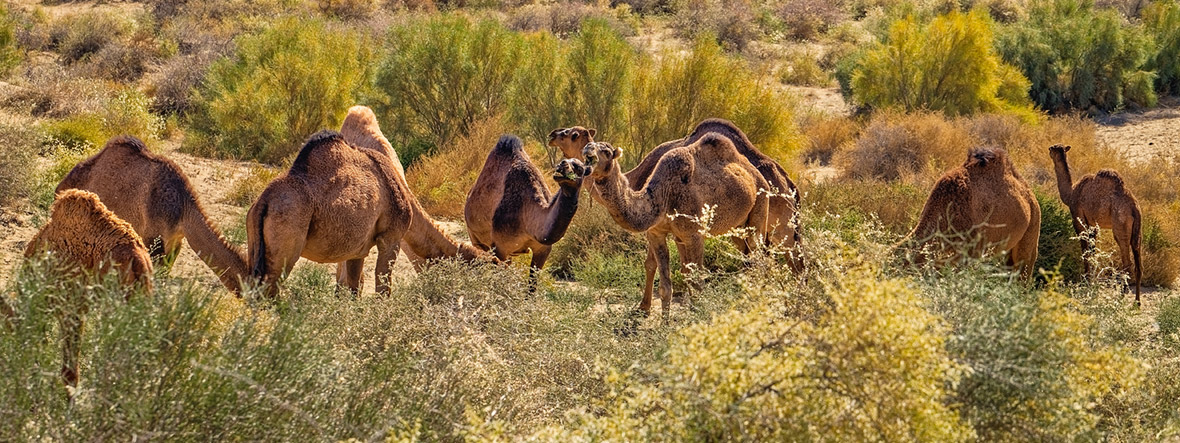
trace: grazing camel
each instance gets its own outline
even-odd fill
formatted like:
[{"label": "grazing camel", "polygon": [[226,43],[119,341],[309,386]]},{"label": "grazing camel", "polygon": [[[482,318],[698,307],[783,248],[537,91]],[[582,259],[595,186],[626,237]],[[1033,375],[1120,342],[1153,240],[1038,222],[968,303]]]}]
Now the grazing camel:
[{"label": "grazing camel", "polygon": [[936,243],[949,253],[956,251],[947,239],[970,235],[972,240],[977,240],[970,252],[978,256],[991,247],[1007,253],[1009,265],[1018,269],[1026,278],[1032,275],[1035,266],[1041,219],[1041,209],[1032,191],[1016,171],[1004,149],[982,147],[972,149],[963,165],[946,172],[937,182],[922,211],[918,222],[905,241],[923,244]]},{"label": "grazing camel", "polygon": [[[795,273],[803,269],[802,253],[799,249],[802,240],[799,230],[798,210],[800,206],[800,193],[783,168],[774,160],[757,149],[744,133],[733,123],[725,119],[711,118],[701,122],[684,138],[663,143],[647,154],[636,167],[625,173],[632,190],[638,190],[647,182],[663,155],[672,149],[693,144],[709,133],[715,133],[729,138],[740,154],[746,158],[760,173],[769,185],[767,191],[771,194],[769,226],[771,230],[769,238],[773,244],[780,245],[791,251],[790,264]],[[586,144],[592,142],[596,131],[576,126],[571,128],[559,129],[550,133],[550,145],[558,148],[566,158],[577,158]]]},{"label": "grazing camel", "polygon": [[[150,294],[152,287],[150,278],[152,273],[151,259],[147,249],[131,225],[111,212],[94,193],[80,190],[66,190],[59,193],[51,208],[51,219],[29,242],[24,252],[26,259],[48,252],[53,262],[69,275],[93,278],[112,271],[117,272],[121,283],[127,286],[141,286],[145,293]],[[85,314],[89,304],[79,289],[71,293],[75,298],[59,301],[55,307],[63,336],[62,346],[63,360],[61,375],[67,386],[76,386],[79,372],[80,342]]]},{"label": "grazing camel", "polygon": [[[1069,209],[1075,231],[1081,237],[1081,244],[1084,254],[1094,247],[1096,232],[1086,236],[1087,228],[1095,225],[1102,229],[1111,229],[1120,251],[1121,269],[1130,275],[1134,284],[1136,305],[1140,304],[1141,278],[1141,213],[1137,201],[1119,174],[1115,170],[1103,169],[1094,174],[1086,175],[1074,186],[1066,156],[1071,146],[1055,145],[1048,149],[1054,164],[1060,198]],[[1090,263],[1083,258],[1086,274],[1090,274]]]},{"label": "grazing camel", "polygon": [[769,197],[758,190],[767,188],[766,180],[737,150],[731,140],[723,135],[710,133],[691,145],[671,149],[663,155],[643,187],[638,190],[634,190],[618,163],[622,150],[601,142],[590,143],[583,149],[586,162],[592,169],[589,175],[595,185],[590,192],[607,210],[615,221],[630,232],[645,232],[648,250],[645,266],[646,279],[643,299],[638,308],[646,314],[650,312],[655,272],[658,266],[660,274],[660,295],[665,322],[668,318],[672,292],[667,236],[671,234],[676,241],[686,272],[703,263],[704,236],[698,221],[690,218],[704,216],[706,207],[710,208],[709,233],[715,235],[725,234],[737,228],[746,230],[745,235],[737,243],[742,252],[748,252],[758,244],[763,243],[768,230]]},{"label": "grazing camel", "polygon": [[240,293],[240,279],[247,275],[244,255],[238,247],[229,243],[207,216],[188,178],[174,162],[149,151],[142,141],[134,136],[116,136],[108,141],[100,152],[76,165],[56,188],[59,193],[68,189],[81,189],[95,193],[111,211],[131,225],[148,246],[151,254],[166,268],[170,268],[181,247],[182,240],[187,239],[189,245],[214,272],[225,286],[235,294]]},{"label": "grazing camel", "polygon": [[357,148],[347,143],[339,132],[327,130],[313,135],[301,149],[288,171],[271,182],[248,212],[247,229],[251,273],[267,285],[267,296],[277,296],[277,280],[291,270],[300,257],[323,263],[345,263],[337,275],[338,283],[356,293],[361,285],[363,261],[373,247],[377,247],[376,287],[379,294],[389,293],[389,273],[403,240],[423,259],[460,256],[471,261],[486,256],[485,252],[453,240],[433,224],[421,225],[415,223],[415,212],[424,212],[397,173],[390,158],[372,149]]},{"label": "grazing camel", "polygon": [[381,131],[374,112],[369,107],[357,105],[349,108],[340,131],[346,142],[360,148],[374,149],[383,153],[392,160],[393,165],[400,175],[404,177],[405,173],[396,152]]},{"label": "grazing camel", "polygon": [[580,192],[586,169],[578,159],[566,159],[560,162],[553,177],[560,189],[554,196],[543,182],[541,173],[523,149],[521,140],[514,135],[503,135],[490,152],[480,173],[468,195],[464,210],[464,218],[474,245],[484,250],[494,251],[498,259],[505,260],[528,251],[532,253],[530,268],[530,287],[535,284],[535,273],[543,267],[551,251],[551,246],[563,237],[577,209]]}]

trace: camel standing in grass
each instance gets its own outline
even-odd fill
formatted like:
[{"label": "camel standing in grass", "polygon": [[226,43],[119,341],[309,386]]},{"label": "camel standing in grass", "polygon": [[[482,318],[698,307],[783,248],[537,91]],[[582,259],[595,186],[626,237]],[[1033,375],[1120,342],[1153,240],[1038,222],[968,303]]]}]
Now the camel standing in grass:
[{"label": "camel standing in grass", "polygon": [[[68,274],[90,278],[114,271],[118,273],[120,282],[128,286],[140,285],[146,293],[150,293],[152,268],[150,254],[130,224],[122,220],[109,210],[94,193],[78,190],[66,190],[59,193],[52,207],[50,220],[29,242],[24,252],[26,259],[45,253],[52,254],[52,262]],[[76,386],[79,372],[81,334],[83,329],[83,317],[88,309],[87,301],[80,290],[71,292],[80,299],[61,300],[55,308],[58,312],[63,338],[63,361],[61,372],[64,382],[70,386]]]},{"label": "camel standing in grass", "polygon": [[375,150],[353,147],[336,131],[321,131],[311,137],[301,149],[288,171],[271,182],[249,210],[247,225],[249,256],[253,276],[267,285],[267,294],[273,298],[277,293],[277,280],[291,271],[300,256],[321,263],[343,263],[337,274],[338,284],[355,292],[359,291],[364,260],[373,246],[377,247],[376,287],[379,294],[389,293],[389,273],[403,240],[423,259],[460,256],[471,261],[487,255],[469,245],[457,243],[432,224],[419,226],[415,213],[422,210],[396,171],[389,157]]},{"label": "camel standing in grass", "polygon": [[[733,123],[725,119],[710,118],[701,122],[684,138],[663,143],[646,155],[635,168],[625,173],[632,190],[639,190],[647,182],[663,155],[674,148],[687,146],[697,142],[707,134],[714,133],[729,138],[739,153],[757,169],[769,185],[765,192],[770,194],[770,213],[769,226],[771,230],[769,238],[772,243],[784,247],[791,252],[790,265],[796,273],[803,269],[802,253],[798,248],[802,240],[799,230],[798,212],[800,205],[800,193],[783,168],[774,160],[757,149],[744,133]],[[566,158],[577,158],[586,144],[592,142],[596,131],[577,126],[551,131],[549,144],[560,149]]]},{"label": "camel standing in grass", "polygon": [[[1089,252],[1094,246],[1096,233],[1086,235],[1088,228],[1094,226],[1112,230],[1120,252],[1121,269],[1130,275],[1135,288],[1135,301],[1137,306],[1140,302],[1141,280],[1141,212],[1137,201],[1119,174],[1115,170],[1103,169],[1094,174],[1086,175],[1074,186],[1066,156],[1071,146],[1055,145],[1048,149],[1054,164],[1060,198],[1069,209],[1075,231],[1081,238],[1082,252]],[[1089,260],[1082,259],[1088,276],[1091,270]]]},{"label": "camel standing in grass", "polygon": [[938,180],[921,213],[918,223],[907,239],[921,244],[934,243],[951,252],[955,252],[955,245],[946,240],[968,235],[968,242],[978,240],[972,245],[971,254],[979,255],[990,247],[1007,253],[1008,264],[1018,269],[1026,277],[1031,276],[1035,266],[1041,219],[1040,206],[1031,190],[1012,165],[1006,151],[996,148],[975,148],[970,151],[964,164],[947,172]]},{"label": "camel standing in grass", "polygon": [[607,210],[615,221],[629,231],[646,233],[648,252],[645,266],[646,279],[643,299],[638,308],[646,314],[650,312],[654,278],[657,267],[660,273],[660,295],[665,322],[668,318],[672,292],[667,236],[671,234],[676,242],[687,272],[703,262],[704,235],[701,224],[690,217],[704,217],[708,208],[707,233],[718,235],[729,233],[736,228],[746,231],[736,242],[744,254],[763,242],[767,234],[769,197],[760,191],[767,188],[766,180],[737,150],[730,138],[711,132],[692,145],[670,149],[661,158],[642,188],[635,190],[617,163],[623,151],[606,143],[595,142],[588,144],[583,149],[587,164],[593,168],[589,176],[593,181],[592,194]]},{"label": "camel standing in grass", "polygon": [[235,293],[240,293],[240,279],[247,274],[244,255],[238,247],[229,243],[207,216],[188,178],[174,162],[150,152],[140,139],[130,136],[117,136],[108,141],[100,152],[76,165],[57,187],[59,193],[68,189],[82,189],[95,193],[112,212],[132,225],[148,246],[151,253],[169,269],[179,251],[182,240],[187,239],[189,245],[214,272],[225,286]]},{"label": "camel standing in grass", "polygon": [[503,135],[489,154],[481,171],[466,200],[464,216],[473,244],[481,249],[494,251],[498,259],[505,260],[531,250],[530,285],[535,285],[535,273],[543,267],[551,251],[551,246],[563,237],[577,209],[580,192],[586,169],[577,159],[566,159],[559,163],[553,176],[559,187],[558,193],[554,196],[543,182],[541,173],[523,149],[521,140],[515,136]]}]

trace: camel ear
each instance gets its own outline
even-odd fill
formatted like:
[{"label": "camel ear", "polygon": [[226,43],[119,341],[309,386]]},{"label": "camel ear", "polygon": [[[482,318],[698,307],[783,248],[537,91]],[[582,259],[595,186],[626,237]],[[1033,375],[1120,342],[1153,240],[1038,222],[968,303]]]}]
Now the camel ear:
[{"label": "camel ear", "polygon": [[1071,148],[1071,146],[1067,145],[1065,146],[1064,147],[1064,152],[1068,152]]},{"label": "camel ear", "polygon": [[595,129],[592,128],[587,130],[588,133],[590,138],[592,138],[596,137],[596,129]]},{"label": "camel ear", "polygon": [[549,140],[553,140],[558,136],[560,129],[554,129],[556,130],[551,131],[548,136]]},{"label": "camel ear", "polygon": [[612,154],[612,159],[617,159],[621,157],[623,153],[623,151],[621,147],[617,148],[615,148]]}]

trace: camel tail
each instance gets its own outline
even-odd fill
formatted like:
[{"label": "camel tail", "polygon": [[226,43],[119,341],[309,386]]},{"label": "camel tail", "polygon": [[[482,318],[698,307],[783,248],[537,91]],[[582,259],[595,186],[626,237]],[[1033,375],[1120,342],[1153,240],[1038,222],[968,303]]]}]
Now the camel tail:
[{"label": "camel tail", "polygon": [[261,205],[255,227],[257,234],[257,242],[254,246],[257,253],[251,253],[252,260],[251,273],[255,279],[262,280],[265,276],[267,272],[265,237],[264,231],[265,221],[268,210],[268,204],[260,201]]},{"label": "camel tail", "polygon": [[1136,304],[1138,305],[1140,297],[1142,272],[1141,257],[1141,215],[1137,207],[1134,210],[1134,218],[1133,222],[1130,242],[1134,263],[1134,268],[1133,272],[1136,295]]}]

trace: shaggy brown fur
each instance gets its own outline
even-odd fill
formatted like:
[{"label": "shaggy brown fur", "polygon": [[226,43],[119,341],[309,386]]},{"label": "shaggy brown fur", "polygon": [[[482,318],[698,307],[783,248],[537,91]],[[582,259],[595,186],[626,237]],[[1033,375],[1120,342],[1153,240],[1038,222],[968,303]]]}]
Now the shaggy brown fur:
[{"label": "shaggy brown fur", "polygon": [[[647,182],[663,155],[675,148],[691,145],[709,133],[717,133],[730,139],[740,154],[756,168],[770,186],[766,189],[771,193],[769,226],[771,230],[770,241],[787,248],[792,252],[791,267],[797,272],[803,269],[802,255],[799,247],[802,239],[799,230],[798,210],[800,203],[800,193],[783,168],[774,160],[757,149],[744,133],[730,121],[711,117],[701,122],[684,138],[663,143],[647,154],[636,167],[624,174],[627,178],[633,190],[638,190]],[[577,127],[552,131],[549,144],[559,148],[568,159],[580,154],[580,149],[591,141],[595,131]]]},{"label": "shaggy brown fur", "polygon": [[576,159],[564,159],[557,167],[553,178],[559,186],[559,192],[554,196],[543,182],[541,173],[523,149],[521,140],[514,135],[503,135],[489,154],[481,171],[466,200],[464,218],[473,242],[479,248],[493,251],[501,261],[531,250],[530,284],[535,283],[534,273],[542,268],[551,250],[551,246],[563,237],[577,209],[579,196],[586,168]]},{"label": "shaggy brown fur", "polygon": [[346,143],[341,135],[334,131],[322,131],[311,137],[301,150],[288,171],[270,183],[249,211],[247,225],[250,262],[253,276],[267,285],[267,295],[277,296],[277,280],[291,270],[300,257],[323,263],[344,263],[345,267],[337,275],[339,284],[355,292],[359,291],[364,259],[375,245],[379,251],[375,283],[379,294],[389,293],[389,273],[403,239],[428,258],[461,255],[469,259],[477,258],[480,252],[469,246],[467,252],[453,242],[420,244],[436,239],[412,225],[415,210],[421,211],[397,173],[390,158],[372,149],[360,149]]},{"label": "shaggy brown fur", "polygon": [[712,218],[708,222],[708,232],[714,235],[727,233],[736,228],[746,228],[750,232],[737,242],[743,252],[747,252],[768,233],[768,196],[758,190],[767,188],[766,180],[737,150],[729,138],[715,133],[706,135],[693,144],[668,150],[659,161],[650,177],[641,189],[635,190],[617,163],[623,151],[605,143],[591,143],[584,148],[584,154],[592,170],[590,176],[595,184],[591,194],[604,205],[614,220],[627,230],[646,233],[648,248],[644,296],[639,308],[646,313],[650,311],[655,271],[660,270],[660,295],[666,320],[672,293],[667,235],[671,234],[676,241],[686,272],[703,263],[704,237],[700,231],[702,226],[689,217],[701,217],[706,206],[712,207]]},{"label": "shaggy brown fur", "polygon": [[[70,275],[91,277],[99,276],[111,271],[117,272],[122,283],[129,286],[141,285],[146,293],[150,293],[152,268],[150,256],[142,241],[130,224],[122,220],[108,209],[94,193],[78,190],[67,190],[58,194],[52,207],[50,220],[29,242],[24,252],[25,257],[30,258],[45,252],[51,253],[54,262]],[[83,316],[89,308],[84,298],[76,300],[63,300],[57,309],[63,337],[63,360],[61,375],[68,386],[76,386],[79,371],[80,353],[80,340],[83,328]]]},{"label": "shaggy brown fur", "polygon": [[[401,247],[416,269],[420,270],[431,259],[460,256],[465,259],[488,258],[488,254],[466,243],[459,242],[443,231],[425,210],[410,189],[398,157],[381,131],[375,116],[369,108],[360,105],[351,107],[343,124],[341,133],[347,143],[359,148],[364,148],[378,151],[390,158],[397,171],[396,180],[410,200],[412,216],[410,230],[401,243]],[[344,280],[349,266],[355,267],[354,272],[360,273],[359,268],[363,268],[363,259],[356,263],[343,263],[337,267],[338,280]]]},{"label": "shaggy brown fur", "polygon": [[187,239],[189,245],[214,272],[225,286],[235,293],[240,293],[240,279],[247,275],[244,255],[239,247],[229,243],[207,216],[188,178],[173,161],[150,152],[141,140],[131,136],[117,136],[108,141],[100,152],[75,166],[57,187],[57,193],[69,189],[82,189],[95,193],[111,211],[131,224],[149,247],[152,255],[169,268],[179,251],[182,240]]},{"label": "shaggy brown fur", "polygon": [[[1138,202],[1117,172],[1109,169],[1103,169],[1094,174],[1086,175],[1074,186],[1066,156],[1071,146],[1054,145],[1048,149],[1054,164],[1060,197],[1069,209],[1075,231],[1082,238],[1081,243],[1084,253],[1094,247],[1095,236],[1083,235],[1089,226],[1097,226],[1102,229],[1111,229],[1119,248],[1122,270],[1130,275],[1135,288],[1136,304],[1140,303],[1141,279],[1141,227],[1142,219]],[[1083,260],[1086,273],[1090,273],[1090,261]]]},{"label": "shaggy brown fur", "polygon": [[1032,191],[1016,171],[1005,150],[995,148],[975,148],[970,151],[964,164],[945,173],[937,182],[921,213],[918,223],[907,239],[921,244],[935,242],[950,252],[955,247],[944,240],[950,238],[967,235],[975,242],[971,253],[979,255],[988,248],[996,248],[1008,254],[1008,264],[1019,269],[1025,277],[1031,276],[1035,266],[1041,219],[1041,209]]}]

